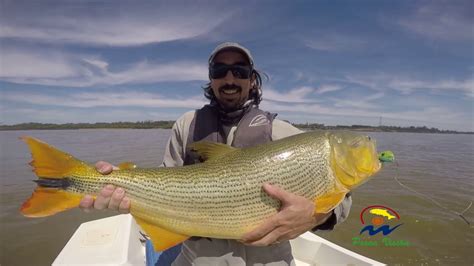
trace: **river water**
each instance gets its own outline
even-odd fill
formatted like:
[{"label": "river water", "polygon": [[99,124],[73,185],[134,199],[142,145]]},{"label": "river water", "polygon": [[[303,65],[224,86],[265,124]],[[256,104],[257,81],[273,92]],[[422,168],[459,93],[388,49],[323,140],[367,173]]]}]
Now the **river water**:
[{"label": "river water", "polygon": [[[470,226],[455,214],[437,206],[431,201],[401,186],[395,178],[412,189],[434,199],[445,208],[459,212],[465,209],[474,198],[474,165],[474,135],[417,134],[413,133],[371,133],[366,133],[377,140],[379,151],[389,149],[395,153],[399,164],[389,164],[372,180],[353,191],[353,203],[350,215],[347,220],[332,231],[318,232],[319,235],[339,245],[379,261],[393,265],[474,265],[474,206],[463,215],[471,222]],[[163,129],[136,130],[132,129],[94,129],[92,130],[8,131],[0,132],[0,240],[0,265],[50,265],[78,226],[85,221],[116,215],[109,211],[86,213],[76,209],[45,218],[25,218],[19,212],[19,208],[24,200],[28,198],[36,185],[31,180],[36,179],[27,163],[32,159],[26,146],[18,137],[28,135],[36,137],[72,154],[76,157],[89,162],[104,160],[115,163],[132,160],[140,167],[155,167],[160,164],[170,131]],[[390,208],[399,214],[398,224],[403,224],[386,237],[392,240],[393,246],[385,246],[379,233],[373,236],[359,233],[363,226],[359,215],[367,206],[380,205]],[[377,246],[361,245],[365,242],[378,242]],[[362,241],[353,241],[358,236]]]}]

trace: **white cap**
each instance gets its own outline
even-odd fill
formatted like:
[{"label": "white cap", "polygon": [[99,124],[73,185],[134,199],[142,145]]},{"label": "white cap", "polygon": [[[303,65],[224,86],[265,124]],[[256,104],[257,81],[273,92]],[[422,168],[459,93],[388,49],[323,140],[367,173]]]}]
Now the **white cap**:
[{"label": "white cap", "polygon": [[217,46],[213,51],[210,56],[209,60],[209,64],[211,64],[218,53],[223,51],[226,50],[237,50],[246,56],[249,62],[252,67],[254,66],[253,58],[249,50],[241,45],[237,43],[233,42],[226,42]]}]

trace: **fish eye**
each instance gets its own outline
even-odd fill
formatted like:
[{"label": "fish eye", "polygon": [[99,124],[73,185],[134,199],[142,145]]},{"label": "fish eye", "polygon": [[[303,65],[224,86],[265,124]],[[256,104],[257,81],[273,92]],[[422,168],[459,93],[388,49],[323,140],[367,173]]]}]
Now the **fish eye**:
[{"label": "fish eye", "polygon": [[366,136],[369,141],[371,140],[371,137],[370,136]]}]

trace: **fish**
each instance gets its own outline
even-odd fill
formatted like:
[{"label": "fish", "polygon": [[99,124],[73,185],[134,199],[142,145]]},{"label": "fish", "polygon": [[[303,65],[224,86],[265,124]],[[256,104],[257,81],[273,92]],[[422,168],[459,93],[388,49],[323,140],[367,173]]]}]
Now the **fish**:
[{"label": "fish", "polygon": [[392,218],[397,218],[393,215],[389,214],[387,210],[383,209],[372,209],[369,211],[372,215],[373,214],[385,217],[389,220],[394,219]]},{"label": "fish", "polygon": [[157,251],[165,250],[178,244],[193,236],[227,239],[240,239],[245,234],[279,211],[282,203],[265,193],[262,188],[265,183],[276,185],[291,193],[302,196],[315,203],[315,213],[328,213],[336,207],[350,191],[369,180],[381,167],[375,141],[367,136],[345,131],[313,131],[303,133],[252,147],[238,148],[223,144],[210,142],[196,142],[190,145],[192,149],[202,159],[202,163],[179,167],[135,168],[129,163],[122,164],[121,168],[108,175],[103,175],[96,171],[94,166],[33,137],[25,136],[20,138],[29,146],[33,159],[30,164],[38,177],[37,186],[31,196],[19,209],[25,217],[46,217],[78,206],[83,196],[87,194],[96,195],[107,183],[123,188],[131,201],[130,212],[138,224],[149,237]]}]

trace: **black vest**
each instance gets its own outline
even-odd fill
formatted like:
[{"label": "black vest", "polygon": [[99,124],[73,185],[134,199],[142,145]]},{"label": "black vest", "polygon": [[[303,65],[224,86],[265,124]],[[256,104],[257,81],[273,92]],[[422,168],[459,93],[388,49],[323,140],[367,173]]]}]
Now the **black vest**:
[{"label": "black vest", "polygon": [[[196,111],[194,118],[190,125],[185,157],[184,161],[184,165],[188,165],[200,162],[198,155],[188,148],[191,143],[199,141],[206,141],[222,143],[226,144],[227,135],[224,133],[222,121],[219,118],[219,114],[215,107],[206,104],[204,107]],[[265,112],[255,107],[251,107],[244,115],[238,123],[231,146],[240,148],[265,143],[272,140],[272,124],[276,114]]]}]

